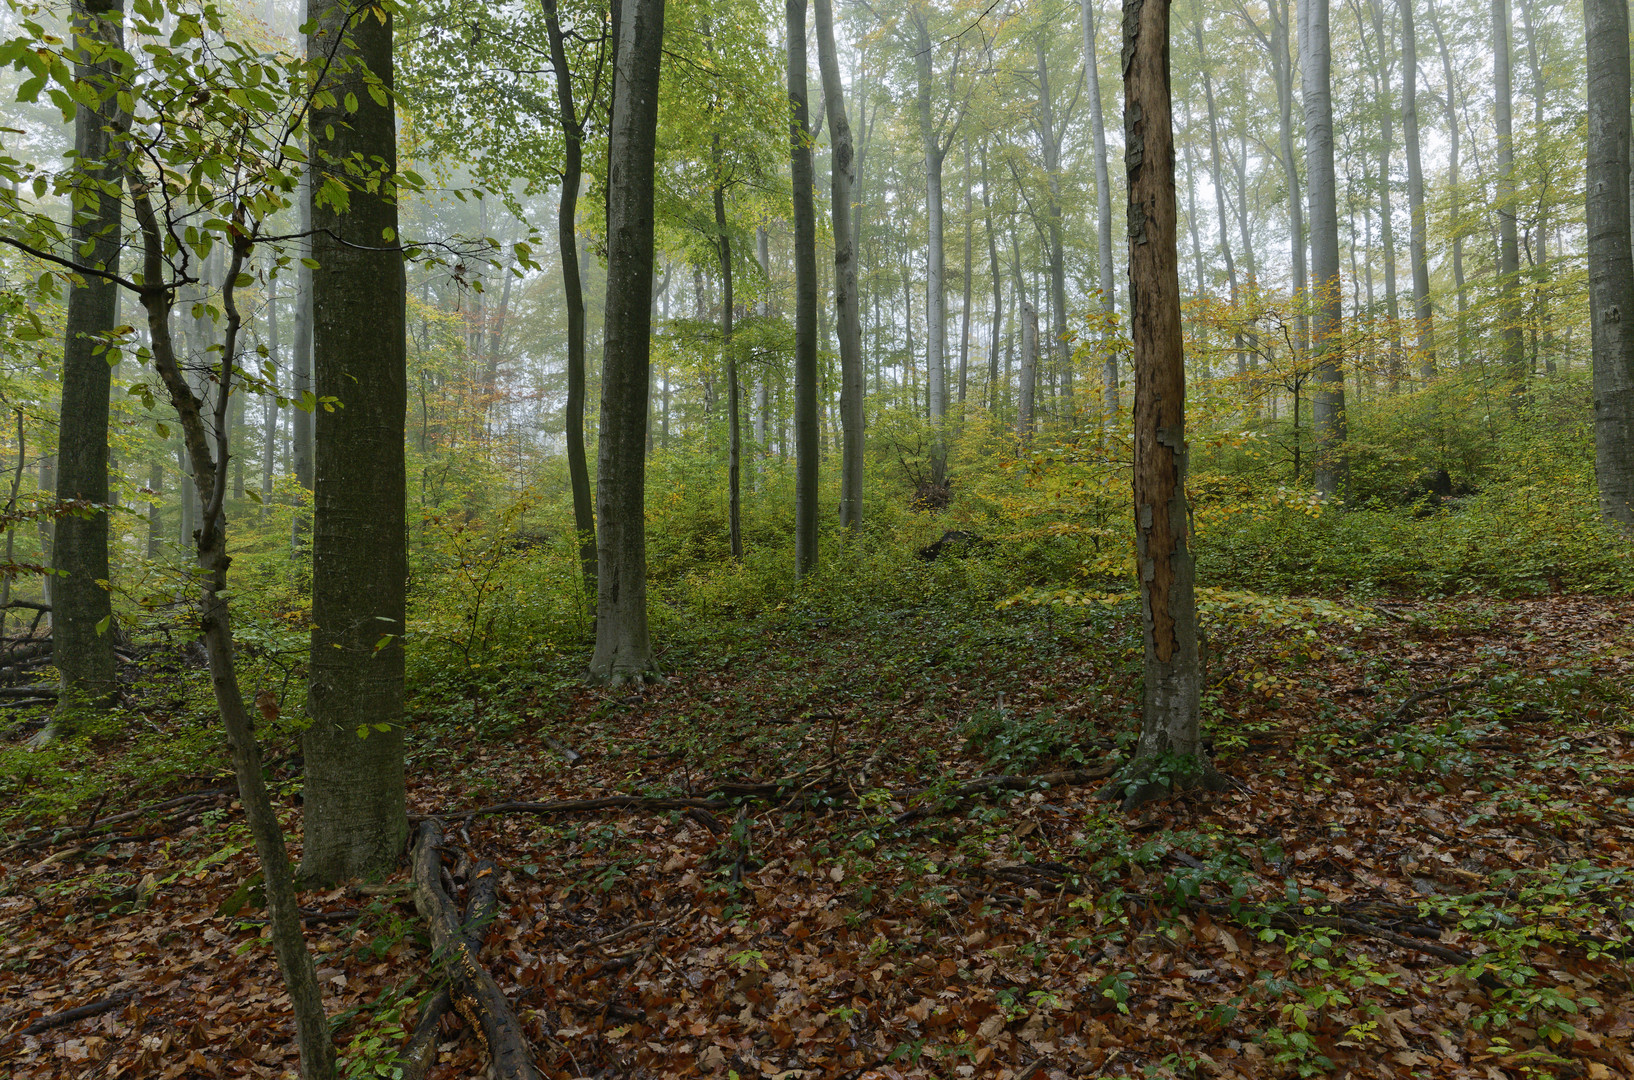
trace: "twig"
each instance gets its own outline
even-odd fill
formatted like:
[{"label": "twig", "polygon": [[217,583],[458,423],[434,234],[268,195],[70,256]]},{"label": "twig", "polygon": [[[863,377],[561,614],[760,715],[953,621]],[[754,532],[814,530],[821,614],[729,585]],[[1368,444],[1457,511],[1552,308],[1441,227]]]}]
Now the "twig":
[{"label": "twig", "polygon": [[126,990],[103,999],[40,1018],[18,1031],[0,1038],[23,1037],[35,1035],[85,1019],[104,1014],[139,996],[136,990]]}]

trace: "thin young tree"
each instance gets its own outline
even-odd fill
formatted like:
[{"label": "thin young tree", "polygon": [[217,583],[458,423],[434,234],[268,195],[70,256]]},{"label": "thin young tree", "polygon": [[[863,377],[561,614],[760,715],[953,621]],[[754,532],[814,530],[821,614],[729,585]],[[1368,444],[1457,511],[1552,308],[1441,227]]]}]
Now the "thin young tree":
[{"label": "thin young tree", "polygon": [[1588,116],[1586,208],[1595,421],[1596,474],[1602,518],[1634,538],[1634,324],[1625,325],[1634,309],[1634,235],[1631,231],[1630,202],[1631,83],[1629,9],[1624,0],[1585,0],[1584,11],[1587,52],[1587,98]]},{"label": "thin young tree", "polygon": [[598,98],[602,56],[598,51],[590,108],[581,116],[574,94],[573,82],[556,0],[541,0],[557,88],[557,121],[565,141],[558,197],[557,231],[567,328],[567,381],[564,424],[568,467],[585,595],[596,596],[597,556],[594,509],[585,448],[584,423],[586,388],[586,312],[578,257],[577,212],[587,118]]},{"label": "thin young tree", "polygon": [[1104,792],[1130,808],[1180,787],[1223,787],[1224,780],[1209,763],[1200,732],[1201,664],[1186,502],[1185,379],[1178,265],[1178,223],[1169,70],[1169,0],[1124,0],[1125,163],[1128,182],[1130,303],[1135,379],[1133,492],[1143,623],[1145,670],[1141,736],[1132,762]]},{"label": "thin young tree", "polygon": [[615,684],[645,680],[656,674],[647,618],[645,532],[645,469],[653,279],[654,176],[659,82],[663,42],[664,0],[622,0],[617,8],[607,196],[608,260],[597,486],[597,550],[598,556],[596,645],[588,673],[593,680]]},{"label": "thin young tree", "polygon": [[407,400],[405,273],[397,236],[395,109],[393,99],[393,19],[385,8],[359,8],[348,0],[309,0],[308,54],[324,65],[310,125],[315,175],[311,185],[313,353],[314,393],[339,405],[315,411],[311,653],[306,728],[302,878],[323,885],[386,872],[397,863],[407,840],[403,716],[407,562],[405,428]]}]

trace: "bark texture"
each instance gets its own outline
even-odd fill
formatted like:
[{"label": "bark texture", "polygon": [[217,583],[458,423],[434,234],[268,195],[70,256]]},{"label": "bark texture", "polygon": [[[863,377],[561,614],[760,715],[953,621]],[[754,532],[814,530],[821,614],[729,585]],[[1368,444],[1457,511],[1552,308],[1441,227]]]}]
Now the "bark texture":
[{"label": "bark texture", "polygon": [[1113,343],[1116,338],[1111,196],[1107,147],[1096,48],[1096,26],[1097,0],[1080,0],[1086,59],[1087,90],[1090,100],[1090,114],[1097,202],[1097,267],[1102,309],[1105,319],[1103,373],[1103,429],[1111,429],[1119,409],[1120,376],[1118,358]]},{"label": "bark texture", "polygon": [[598,570],[596,645],[589,669],[591,679],[613,683],[645,680],[656,674],[647,619],[644,492],[653,278],[654,169],[659,77],[664,21],[664,0],[622,0],[617,9],[607,203],[608,261],[596,507]]},{"label": "bark texture", "polygon": [[1186,499],[1185,382],[1179,282],[1175,170],[1169,75],[1169,5],[1167,0],[1124,0],[1125,165],[1128,184],[1130,296],[1135,375],[1133,490],[1144,626],[1145,678],[1142,732],[1134,760],[1110,791],[1131,807],[1180,786],[1217,785],[1218,776],[1207,763],[1199,728],[1201,674],[1194,592],[1193,557],[1188,547]]},{"label": "bark texture", "polygon": [[1519,279],[1519,260],[1512,119],[1512,79],[1510,14],[1507,0],[1492,0],[1493,61],[1494,69],[1494,114],[1497,139],[1496,152],[1496,211],[1498,223],[1499,323],[1502,362],[1516,392],[1523,390],[1529,370],[1524,344]]},{"label": "bark texture", "polygon": [[813,171],[807,97],[807,48],[805,28],[806,0],[786,0],[788,93],[790,101],[790,136],[793,209],[796,346],[794,358],[796,469],[795,546],[796,576],[803,577],[817,567],[818,473],[821,450],[817,398],[817,304],[815,218],[813,202]]},{"label": "bark texture", "polygon": [[[852,530],[862,523],[863,503],[865,374],[862,353],[857,266],[858,255],[852,190],[856,179],[852,135],[834,39],[831,0],[814,0],[819,61],[824,89],[832,149],[831,174],[831,208],[834,245],[836,328],[839,341],[841,386],[840,417],[842,432],[840,522]],[[968,322],[969,239],[967,226],[967,284],[966,317]]]},{"label": "bark texture", "polygon": [[1402,113],[1404,139],[1408,169],[1407,191],[1410,219],[1410,258],[1412,275],[1413,307],[1420,377],[1427,381],[1436,376],[1434,317],[1431,297],[1427,247],[1424,187],[1417,109],[1417,47],[1413,0],[1399,0],[1402,41],[1403,82]]},{"label": "bark texture", "polygon": [[1329,23],[1329,0],[1305,0],[1302,11],[1305,16],[1301,36],[1312,276],[1313,339],[1315,388],[1312,397],[1313,426],[1316,436],[1315,488],[1322,498],[1337,496],[1345,475],[1344,446],[1346,431],[1344,380],[1341,364],[1342,338],[1340,272],[1331,93],[1331,53]]},{"label": "bark texture", "polygon": [[[100,507],[110,501],[108,429],[111,370],[107,354],[108,336],[116,327],[119,285],[87,274],[69,288],[66,312],[56,478],[56,498],[98,507],[84,516],[70,513],[57,519],[50,562],[57,575],[52,592],[54,663],[61,673],[61,692],[51,731],[71,732],[76,711],[104,708],[113,702],[117,691],[109,575],[109,520]],[[116,140],[122,118],[113,92],[122,75],[118,63],[100,58],[103,49],[123,47],[123,6],[119,0],[74,0],[71,16],[78,45],[75,76],[105,99],[97,109],[80,108],[76,114],[72,237],[76,252],[92,267],[118,273],[122,202]]]},{"label": "bark texture", "polygon": [[[345,213],[313,198],[313,361],[315,394],[338,399],[340,407],[317,410],[314,417],[313,619],[305,751],[303,879],[324,885],[388,872],[402,856],[408,836],[403,757],[404,630],[407,569],[405,423],[407,403],[405,281],[402,257],[396,246],[398,211],[389,193],[396,166],[395,114],[391,99],[380,105],[366,89],[365,70],[392,87],[392,18],[340,0],[309,0],[309,54],[336,58],[325,78],[336,94],[336,104],[313,110],[314,166],[325,180],[338,180],[351,188]],[[362,161],[374,176],[353,176],[342,163]],[[358,111],[345,111],[349,93]]]},{"label": "bark texture", "polygon": [[1634,251],[1631,233],[1629,178],[1631,136],[1629,14],[1625,0],[1585,0],[1588,123],[1586,212],[1591,315],[1597,482],[1602,517],[1634,537]]}]

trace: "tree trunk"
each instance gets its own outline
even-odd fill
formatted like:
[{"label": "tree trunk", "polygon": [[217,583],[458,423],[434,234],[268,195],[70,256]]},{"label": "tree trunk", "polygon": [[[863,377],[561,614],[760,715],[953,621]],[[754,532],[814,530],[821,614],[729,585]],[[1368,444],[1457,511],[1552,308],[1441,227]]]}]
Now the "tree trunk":
[{"label": "tree trunk", "polygon": [[720,137],[717,133],[713,138],[714,177],[713,204],[717,234],[717,254],[722,276],[721,326],[724,375],[727,384],[729,445],[728,449],[729,527],[730,548],[734,559],[743,559],[741,519],[741,460],[740,405],[737,360],[733,343],[734,287],[731,249],[725,206],[724,165],[722,158]]},{"label": "tree trunk", "polygon": [[620,0],[614,36],[614,72],[609,149],[607,209],[608,260],[597,487],[598,598],[595,651],[588,672],[592,679],[616,684],[646,680],[656,674],[647,619],[645,537],[645,450],[650,349],[654,211],[654,172],[659,80],[665,0]]},{"label": "tree trunk", "polygon": [[[102,507],[109,502],[109,453],[108,434],[111,370],[106,352],[117,318],[117,284],[86,275],[69,287],[66,311],[55,494],[58,500],[95,504],[89,515],[67,514],[57,519],[50,561],[56,576],[52,592],[54,661],[61,674],[61,691],[49,733],[71,733],[77,712],[106,709],[117,696],[109,569],[109,519]],[[76,41],[86,46],[76,55],[75,80],[90,87],[101,103],[95,108],[82,108],[76,113],[72,239],[74,251],[90,265],[118,273],[122,202],[116,193],[121,170],[115,160],[114,131],[128,123],[118,106],[114,83],[122,74],[118,60],[102,58],[104,50],[123,50],[122,0],[75,0],[71,13]]]},{"label": "tree trunk", "polygon": [[1316,387],[1312,394],[1314,426],[1317,444],[1314,472],[1316,492],[1324,499],[1338,496],[1345,476],[1344,446],[1347,426],[1340,352],[1343,348],[1341,314],[1340,272],[1331,95],[1331,53],[1329,27],[1329,0],[1303,0],[1302,76],[1306,134],[1306,155],[1313,282],[1315,373]]},{"label": "tree trunk", "polygon": [[1442,65],[1445,84],[1444,103],[1448,137],[1448,189],[1451,199],[1449,210],[1451,233],[1451,256],[1458,311],[1454,339],[1460,366],[1464,360],[1464,331],[1468,302],[1463,265],[1463,238],[1461,228],[1461,202],[1459,192],[1460,145],[1456,89],[1451,55],[1434,0],[1427,0]]},{"label": "tree trunk", "polygon": [[[1194,267],[1195,296],[1200,298],[1210,291],[1207,285],[1198,224],[1199,217],[1195,189],[1196,166],[1193,160],[1190,139],[1180,142],[1187,179],[1187,215],[1193,255]],[[1185,109],[1186,130],[1188,134],[1192,127],[1192,119],[1188,105],[1182,104]]]},{"label": "tree trunk", "polygon": [[[266,394],[264,401],[264,420],[262,444],[261,502],[258,515],[264,519],[270,511],[276,471],[276,445],[278,437],[278,403],[276,394]],[[272,277],[276,259],[269,256],[267,264],[267,336],[268,358],[274,381],[279,377],[281,345],[279,330],[277,281]]]},{"label": "tree trunk", "polygon": [[958,392],[957,401],[962,422],[967,395],[969,350],[970,342],[973,268],[973,227],[974,223],[970,160],[970,141],[967,133],[963,141],[964,236],[963,255],[963,287],[961,313],[961,338],[958,371]]},{"label": "tree trunk", "polygon": [[[195,544],[200,588],[200,628],[206,646],[212,687],[230,751],[241,802],[263,873],[271,943],[293,1007],[303,1080],[329,1080],[334,1074],[333,1043],[311,954],[306,950],[291,869],[279,820],[265,785],[260,751],[236,675],[227,588],[228,557],[223,510],[229,441],[224,430],[241,319],[234,300],[235,279],[249,253],[248,243],[235,247],[222,290],[227,333],[217,375],[213,422],[214,448],[200,402],[179,369],[170,330],[173,291],[157,286],[143,293],[154,365],[176,410],[203,513]],[[143,239],[144,281],[157,285],[165,279],[164,237],[147,196],[145,179],[131,176],[136,215]]]},{"label": "tree trunk", "polygon": [[1634,238],[1631,234],[1629,178],[1631,141],[1629,11],[1625,0],[1586,0],[1584,7],[1588,82],[1587,198],[1586,203],[1595,419],[1596,474],[1602,518],[1634,537],[1634,322],[1624,326],[1634,308]]},{"label": "tree trunk", "polygon": [[1124,0],[1125,161],[1128,181],[1130,282],[1135,377],[1133,490],[1143,615],[1145,667],[1142,733],[1133,761],[1106,792],[1130,808],[1179,787],[1221,787],[1224,782],[1208,763],[1200,733],[1200,696],[1202,681],[1194,590],[1194,561],[1188,545],[1186,500],[1185,379],[1178,267],[1177,216],[1169,73],[1169,0]]},{"label": "tree trunk", "polygon": [[988,409],[996,416],[1000,406],[999,356],[1003,324],[1002,280],[991,207],[991,194],[987,156],[987,145],[983,142],[980,153],[982,196],[993,298],[992,321],[989,348],[987,402]]},{"label": "tree trunk", "polygon": [[[1532,318],[1535,350],[1541,353],[1543,372],[1552,374],[1555,370],[1553,338],[1553,322],[1548,311],[1549,282],[1552,275],[1548,253],[1548,240],[1550,213],[1549,195],[1550,187],[1546,182],[1539,193],[1536,222],[1529,233],[1535,236],[1535,306]],[[1545,82],[1537,44],[1537,36],[1533,21],[1531,0],[1520,0],[1522,18],[1521,23],[1526,42],[1528,62],[1532,81],[1532,94],[1534,109],[1534,138],[1542,138],[1545,120]],[[1538,366],[1535,358],[1532,365],[1534,369]]]},{"label": "tree trunk", "polygon": [[[582,173],[582,148],[584,125],[573,98],[572,80],[555,0],[542,0],[557,86],[558,122],[564,136],[564,153],[558,208],[557,233],[562,272],[567,325],[567,396],[564,421],[568,467],[585,596],[597,594],[597,552],[594,511],[587,462],[584,429],[586,386],[585,306],[576,233],[577,204]],[[667,444],[667,407],[665,435]]]},{"label": "tree trunk", "polygon": [[[1216,106],[1212,90],[1212,80],[1207,67],[1202,20],[1201,14],[1193,27],[1202,73],[1209,128],[1211,156],[1211,182],[1215,192],[1219,242],[1228,280],[1229,298],[1234,318],[1240,310],[1239,287],[1229,236],[1229,218],[1226,206]],[[1235,335],[1238,374],[1246,372],[1247,362],[1242,331],[1238,329]]]},{"label": "tree trunk", "polygon": [[1398,0],[1402,31],[1403,96],[1402,115],[1408,170],[1407,192],[1410,215],[1410,255],[1413,283],[1413,304],[1420,377],[1427,382],[1436,376],[1435,343],[1427,248],[1423,174],[1418,126],[1417,101],[1417,55],[1413,0]]},{"label": "tree trunk", "polygon": [[[1391,393],[1399,391],[1403,371],[1399,326],[1399,318],[1391,193],[1391,154],[1393,147],[1393,113],[1391,105],[1391,78],[1390,45],[1384,22],[1384,0],[1367,0],[1375,43],[1375,93],[1380,112],[1380,140],[1378,146],[1380,237],[1383,262],[1388,344],[1387,369]],[[1359,36],[1365,41],[1366,29],[1358,25]]]},{"label": "tree trunk", "polygon": [[[353,180],[345,213],[313,198],[312,358],[315,393],[339,399],[343,407],[315,412],[311,647],[305,758],[302,879],[324,885],[389,872],[403,852],[409,834],[405,803],[403,711],[407,562],[405,437],[407,399],[405,279],[402,256],[394,245],[381,249],[382,238],[398,235],[397,202]],[[390,91],[393,81],[391,17],[338,0],[310,0],[308,54],[337,56],[327,81],[336,103],[314,105],[314,166],[347,183],[335,164],[357,155],[396,172],[395,114],[390,97],[382,106],[367,91],[362,65]],[[351,94],[359,107],[348,114],[342,101]]]},{"label": "tree trunk", "polygon": [[819,458],[821,450],[817,411],[817,302],[815,216],[813,204],[813,170],[808,121],[806,15],[805,0],[785,0],[787,27],[787,81],[791,108],[790,135],[793,212],[796,337],[794,361],[796,467],[795,548],[796,577],[802,578],[816,569],[818,556]]},{"label": "tree trunk", "polygon": [[1293,58],[1290,48],[1290,17],[1288,0],[1276,0],[1270,8],[1274,21],[1272,47],[1273,68],[1277,84],[1279,115],[1279,150],[1287,189],[1293,293],[1295,302],[1295,343],[1301,363],[1310,350],[1309,325],[1304,302],[1308,285],[1306,252],[1307,248],[1300,176],[1294,149],[1292,121],[1293,99]]},{"label": "tree trunk", "polygon": [[1111,188],[1096,47],[1096,17],[1098,0],[1080,0],[1085,46],[1087,89],[1089,95],[1097,201],[1097,255],[1098,277],[1104,321],[1103,334],[1103,431],[1109,431],[1115,423],[1120,404],[1119,399],[1120,383],[1118,359],[1114,344],[1116,336],[1116,317],[1111,208]]},{"label": "tree trunk", "polygon": [[[767,370],[762,372],[758,381],[754,425],[754,439],[759,456],[765,457],[768,453],[768,438],[767,425],[771,399],[771,372]],[[756,227],[756,256],[766,283],[766,294],[770,294],[769,239],[764,227]],[[763,299],[759,305],[758,313],[762,319],[770,318],[771,306],[769,299]]]},{"label": "tree trunk", "polygon": [[150,465],[148,488],[151,493],[148,508],[148,522],[147,555],[148,559],[157,559],[162,552],[163,530],[163,518],[162,501],[164,470],[162,457],[155,456]]},{"label": "tree trunk", "polygon": [[[314,414],[309,405],[302,405],[306,394],[312,393],[313,307],[313,270],[302,261],[297,263],[291,367],[293,396],[297,405],[292,414],[292,450],[295,477],[302,488],[310,491],[314,484],[314,459],[313,448]],[[298,254],[309,257],[313,251],[311,185],[310,174],[303,173],[297,198],[303,239],[299,243]]]},{"label": "tree trunk", "polygon": [[1041,138],[1049,198],[1046,212],[1048,224],[1051,315],[1053,347],[1050,351],[1056,361],[1055,366],[1061,377],[1061,407],[1068,431],[1072,428],[1073,404],[1072,368],[1065,295],[1065,263],[1060,182],[1060,156],[1061,134],[1054,120],[1054,104],[1050,86],[1046,56],[1041,35],[1035,42],[1039,84],[1039,130]]},{"label": "tree trunk", "polygon": [[926,381],[928,419],[932,430],[931,465],[933,483],[940,485],[946,482],[946,447],[944,426],[946,407],[945,362],[946,310],[942,179],[945,151],[933,126],[932,73],[932,45],[929,35],[927,10],[919,4],[911,13],[914,30],[914,58],[917,81],[917,112],[926,179],[927,244],[926,309],[927,372]]},{"label": "tree trunk", "polygon": [[1023,300],[1021,316],[1021,352],[1018,381],[1016,432],[1025,441],[1032,435],[1035,425],[1034,416],[1038,358],[1038,320],[1036,310],[1030,301]]},{"label": "tree trunk", "polygon": [[[840,420],[842,431],[840,522],[853,531],[862,523],[863,505],[865,375],[862,356],[857,264],[858,246],[853,221],[854,212],[852,191],[855,180],[852,134],[836,52],[832,22],[831,0],[814,0],[819,59],[831,135],[831,209],[834,241],[835,295],[841,374]],[[967,249],[967,308],[968,312],[968,253]]]},{"label": "tree trunk", "polygon": [[1511,72],[1509,9],[1507,0],[1492,0],[1493,59],[1494,65],[1494,113],[1497,139],[1496,152],[1496,208],[1499,239],[1499,328],[1502,360],[1514,394],[1523,393],[1529,372],[1524,346],[1520,292],[1518,283],[1519,261],[1516,213],[1516,187],[1513,150]]}]

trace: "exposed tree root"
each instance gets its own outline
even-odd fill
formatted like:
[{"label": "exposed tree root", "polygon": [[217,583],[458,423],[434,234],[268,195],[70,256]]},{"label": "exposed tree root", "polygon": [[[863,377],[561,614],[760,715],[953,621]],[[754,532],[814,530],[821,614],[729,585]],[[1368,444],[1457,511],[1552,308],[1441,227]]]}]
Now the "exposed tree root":
[{"label": "exposed tree root", "polygon": [[[484,1039],[496,1080],[540,1080],[519,1021],[491,974],[480,963],[477,950],[466,937],[472,919],[462,926],[457,907],[443,887],[440,854],[443,837],[441,824],[434,818],[422,822],[413,853],[414,898],[417,910],[428,921],[435,952],[442,957],[451,978],[449,996],[453,1006]],[[481,893],[491,886],[492,864],[480,864],[473,880],[472,906],[481,922]],[[482,886],[485,877],[491,885]]]}]

